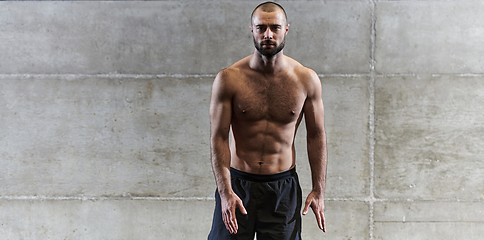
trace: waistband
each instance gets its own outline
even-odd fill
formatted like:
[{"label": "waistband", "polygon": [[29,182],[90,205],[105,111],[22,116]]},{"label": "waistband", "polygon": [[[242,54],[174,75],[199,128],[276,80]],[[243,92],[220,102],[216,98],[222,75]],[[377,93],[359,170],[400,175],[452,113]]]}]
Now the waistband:
[{"label": "waistband", "polygon": [[249,173],[245,172],[232,168],[230,168],[231,176],[232,177],[244,180],[255,182],[270,182],[284,180],[293,177],[297,177],[296,169],[294,166],[294,168],[287,171],[275,174],[267,175],[262,175]]}]

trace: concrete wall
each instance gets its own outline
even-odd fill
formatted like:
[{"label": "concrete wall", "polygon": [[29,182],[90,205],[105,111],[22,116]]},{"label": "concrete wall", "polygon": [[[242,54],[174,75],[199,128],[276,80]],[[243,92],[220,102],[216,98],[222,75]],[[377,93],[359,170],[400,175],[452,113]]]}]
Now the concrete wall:
[{"label": "concrete wall", "polygon": [[[211,223],[215,187],[209,159],[209,105],[211,84],[216,73],[253,51],[249,15],[259,1],[197,1],[82,2],[0,2],[0,186],[0,237],[7,239],[206,239]],[[285,53],[318,72],[323,85],[329,153],[326,211],[328,234],[318,231],[313,214],[303,217],[303,239],[365,239],[376,240],[481,239],[484,234],[484,163],[482,159],[484,152],[484,53],[484,3],[480,1],[391,1],[349,0],[345,1],[284,1],[291,25]],[[304,193],[308,193],[311,187],[305,148],[305,131],[302,125],[297,137],[298,167]]]}]

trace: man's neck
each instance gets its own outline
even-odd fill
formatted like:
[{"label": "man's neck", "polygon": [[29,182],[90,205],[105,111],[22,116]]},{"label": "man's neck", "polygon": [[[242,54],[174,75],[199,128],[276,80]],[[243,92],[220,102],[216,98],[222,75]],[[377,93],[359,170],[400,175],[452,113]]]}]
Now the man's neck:
[{"label": "man's neck", "polygon": [[263,55],[255,49],[254,54],[253,54],[249,64],[250,64],[250,68],[262,73],[269,74],[274,74],[283,70],[285,65],[285,61],[282,49],[279,53],[271,57],[268,57]]}]

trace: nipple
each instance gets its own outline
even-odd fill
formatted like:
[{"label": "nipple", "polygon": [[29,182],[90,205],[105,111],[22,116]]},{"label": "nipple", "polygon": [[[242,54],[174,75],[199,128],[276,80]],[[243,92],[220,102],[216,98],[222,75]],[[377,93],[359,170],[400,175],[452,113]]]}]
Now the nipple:
[{"label": "nipple", "polygon": [[294,116],[295,114],[295,110],[292,110],[291,112]]},{"label": "nipple", "polygon": [[247,111],[244,109],[243,108],[242,113],[245,113]]}]

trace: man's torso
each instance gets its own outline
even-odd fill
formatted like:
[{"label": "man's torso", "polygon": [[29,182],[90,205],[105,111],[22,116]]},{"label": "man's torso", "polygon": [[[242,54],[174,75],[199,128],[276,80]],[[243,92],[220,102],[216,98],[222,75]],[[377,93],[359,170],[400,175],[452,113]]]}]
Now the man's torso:
[{"label": "man's torso", "polygon": [[249,68],[247,59],[242,60],[226,70],[230,71],[229,77],[235,93],[232,99],[232,118],[231,122],[233,137],[231,148],[231,167],[246,172],[260,174],[272,174],[282,172],[294,168],[295,162],[294,137],[298,126],[302,118],[304,103],[307,97],[307,89],[308,85],[306,79],[310,70],[293,60],[288,58],[289,66],[282,71],[275,74],[264,74]]}]

